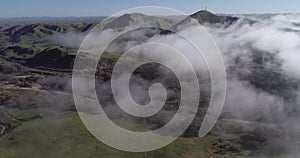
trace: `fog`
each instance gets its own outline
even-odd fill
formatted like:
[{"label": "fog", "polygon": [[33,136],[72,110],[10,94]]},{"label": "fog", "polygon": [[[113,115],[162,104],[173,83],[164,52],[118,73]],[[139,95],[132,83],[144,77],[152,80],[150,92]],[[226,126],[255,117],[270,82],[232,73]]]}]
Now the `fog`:
[{"label": "fog", "polygon": [[[265,149],[266,157],[270,157],[270,153],[275,153],[279,152],[277,148],[288,151],[290,154],[286,157],[292,157],[298,153],[294,146],[299,140],[300,129],[297,124],[300,120],[300,91],[299,87],[300,75],[300,14],[284,14],[264,17],[257,16],[243,16],[236,22],[231,25],[218,25],[204,24],[204,26],[212,36],[220,50],[225,62],[228,77],[227,80],[228,84],[226,100],[221,119],[230,119],[248,121],[252,121],[264,125],[269,124],[281,133],[276,139],[269,133],[263,133],[270,136]],[[114,52],[119,51],[124,52],[141,43],[141,41],[162,43],[174,46],[187,58],[195,69],[199,78],[199,82],[205,93],[209,93],[211,91],[206,87],[210,86],[208,70],[204,62],[194,48],[184,42],[184,40],[175,34],[163,35],[158,34],[151,36],[143,36],[150,31],[146,31],[141,30],[128,33],[122,37],[127,39],[126,43],[119,42],[123,40],[116,41],[107,48],[107,52]],[[161,47],[150,47],[144,46],[132,52],[137,57],[141,57],[154,51],[162,53],[158,58],[169,64],[174,65],[179,72],[184,73],[188,73],[186,65],[181,64],[181,59],[171,58],[169,50]],[[149,101],[147,93],[149,87],[149,81],[140,76],[136,76],[132,79],[137,83],[130,91],[137,102],[142,103]],[[79,41],[71,41],[78,37],[82,37],[81,34],[71,34],[55,36],[55,40],[62,45],[78,47]],[[116,30],[108,29],[101,33],[106,35],[104,40],[110,41],[117,34]],[[120,111],[113,106],[106,105],[106,110],[114,115],[120,115]],[[95,36],[89,40],[94,41],[100,40]],[[164,70],[156,69],[163,74],[168,74]],[[171,93],[176,94],[173,89],[166,88]],[[191,27],[180,26],[181,29],[190,29]],[[139,23],[130,23],[136,27]],[[95,41],[91,46],[98,44]],[[165,77],[160,80],[165,82]],[[154,55],[148,58],[156,58]],[[114,103],[106,102],[109,105]]]},{"label": "fog", "polygon": [[[228,112],[225,117],[231,117],[244,120],[257,121],[261,123],[266,122],[271,125],[275,125],[274,129],[278,130],[282,133],[275,139],[272,133],[265,132],[269,137],[269,141],[265,151],[267,157],[280,151],[286,151],[293,154],[286,154],[287,158],[297,154],[299,150],[294,146],[299,140],[299,128],[295,128],[300,120],[299,113],[299,86],[300,72],[299,68],[300,50],[300,26],[294,23],[299,21],[299,15],[294,14],[292,15],[276,15],[262,19],[257,16],[253,18],[254,23],[247,23],[243,18],[234,24],[228,27],[223,27],[208,25],[205,26],[212,35],[220,49],[226,62],[227,67],[229,70],[228,88],[225,106],[223,112]],[[262,56],[260,61],[254,58],[257,55]],[[264,73],[256,73],[261,71]],[[271,88],[263,88],[268,86]],[[282,86],[277,90],[278,86]],[[271,77],[272,74],[276,74]]]}]

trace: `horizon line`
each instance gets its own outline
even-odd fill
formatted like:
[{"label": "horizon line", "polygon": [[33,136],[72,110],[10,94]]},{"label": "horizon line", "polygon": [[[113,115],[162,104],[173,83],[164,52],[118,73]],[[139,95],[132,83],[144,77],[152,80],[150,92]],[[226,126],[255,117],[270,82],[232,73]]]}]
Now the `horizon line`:
[{"label": "horizon line", "polygon": [[[86,15],[82,16],[78,15],[62,16],[56,16],[47,15],[43,16],[22,16],[4,17],[0,17],[0,19],[9,19],[26,18],[93,18],[108,17],[112,15]],[[252,15],[258,15],[275,14],[300,14],[300,12],[259,12],[239,13],[217,13],[211,12],[213,13],[217,15]],[[177,15],[150,15],[153,16],[179,16]],[[190,15],[204,10],[200,10],[195,12],[187,15]],[[130,14],[134,14],[132,13],[127,13]],[[212,11],[208,11],[210,12]]]}]

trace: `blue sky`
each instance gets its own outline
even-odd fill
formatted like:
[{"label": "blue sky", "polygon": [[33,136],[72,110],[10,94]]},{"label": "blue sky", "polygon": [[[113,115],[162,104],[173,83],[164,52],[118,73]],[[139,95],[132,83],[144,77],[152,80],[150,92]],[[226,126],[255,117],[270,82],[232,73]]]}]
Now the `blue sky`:
[{"label": "blue sky", "polygon": [[97,16],[110,15],[118,11],[134,7],[151,5],[152,6],[162,6],[176,9],[189,14],[200,10],[206,5],[210,11],[217,13],[275,13],[300,12],[300,0],[104,0],[40,0],[0,0],[0,17],[29,17],[52,16],[57,16],[61,17],[68,16]]}]

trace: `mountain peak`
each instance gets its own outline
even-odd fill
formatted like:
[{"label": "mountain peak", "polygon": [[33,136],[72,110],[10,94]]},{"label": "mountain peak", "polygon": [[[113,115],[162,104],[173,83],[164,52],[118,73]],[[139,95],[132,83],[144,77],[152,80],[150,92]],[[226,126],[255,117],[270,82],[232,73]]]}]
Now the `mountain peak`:
[{"label": "mountain peak", "polygon": [[218,16],[219,15],[216,15],[206,10],[203,10],[199,11],[191,15],[190,16],[195,19],[199,21],[198,22],[202,24],[204,23],[208,23],[212,24],[217,23],[223,23],[223,18]]}]

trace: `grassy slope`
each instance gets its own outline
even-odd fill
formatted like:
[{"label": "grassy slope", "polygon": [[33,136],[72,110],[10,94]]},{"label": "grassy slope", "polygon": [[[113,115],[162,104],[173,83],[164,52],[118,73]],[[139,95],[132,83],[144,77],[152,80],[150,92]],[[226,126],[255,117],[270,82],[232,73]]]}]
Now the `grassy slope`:
[{"label": "grassy slope", "polygon": [[[166,147],[155,151],[143,153],[135,153],[123,152],[109,147],[105,145],[92,136],[83,125],[76,112],[69,111],[67,112],[62,112],[52,111],[48,109],[23,110],[13,109],[6,109],[2,106],[1,110],[20,120],[27,120],[25,121],[20,121],[19,126],[0,137],[0,158],[36,158],[43,157],[47,158],[74,157],[82,158],[93,157],[103,157],[124,158],[131,157],[135,158],[142,157],[147,157],[151,158],[164,157],[177,158],[175,157],[204,158],[210,158],[216,150],[211,145],[216,142],[221,138],[225,139],[233,137],[222,134],[214,133],[202,138],[180,138]],[[228,153],[222,156],[213,155],[215,157],[236,157],[238,156],[232,153]],[[44,117],[36,119],[31,119],[37,112]],[[137,126],[123,120],[118,121],[132,127]]]},{"label": "grassy slope", "polygon": [[0,138],[0,150],[2,157],[31,157],[79,157],[77,158],[85,157],[180,157],[190,152],[194,154],[209,157],[205,151],[205,147],[198,145],[198,142],[193,139],[185,139],[181,138],[174,143],[160,150],[147,153],[138,153],[140,154],[123,152],[110,148],[101,143],[88,132],[83,125],[75,112],[66,112],[62,113],[55,113],[51,116],[47,116],[42,119],[31,120],[18,127],[11,132]]}]

